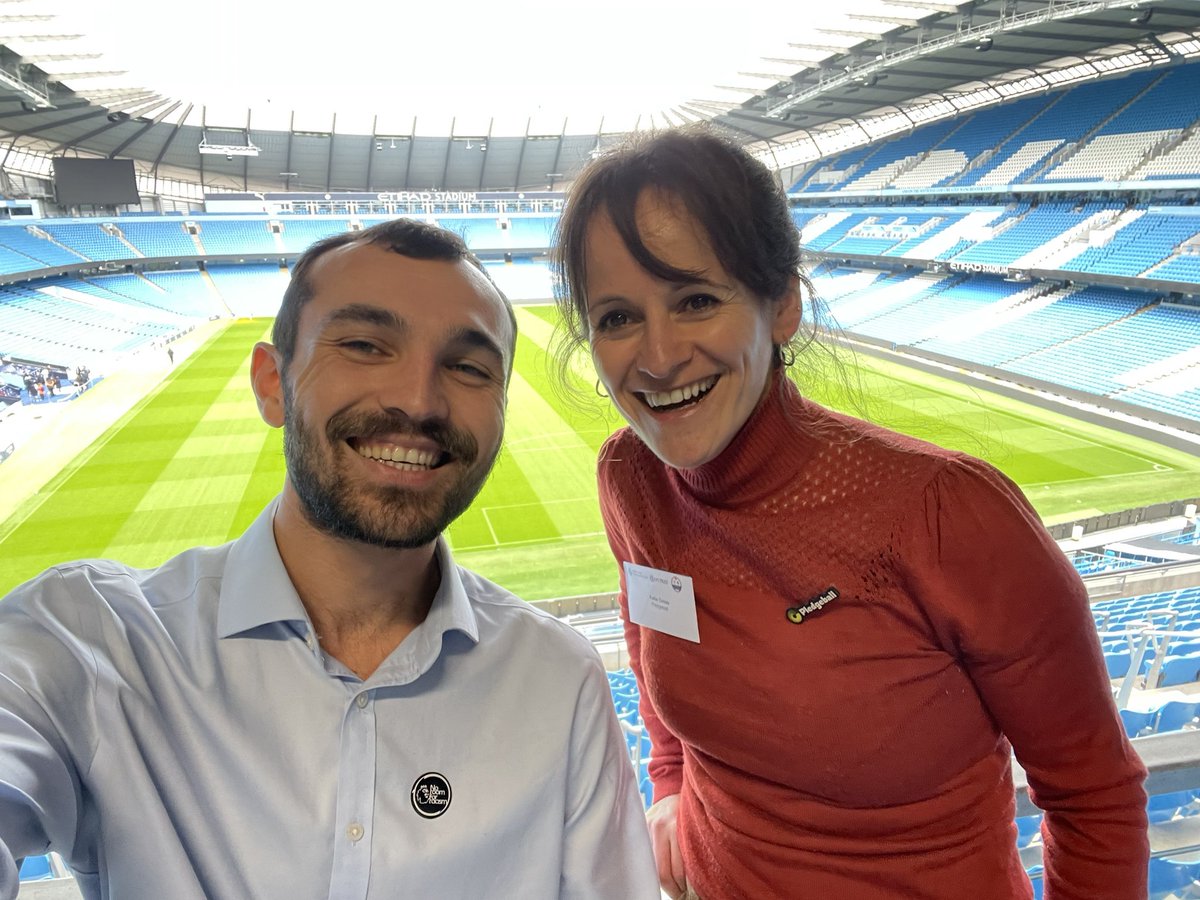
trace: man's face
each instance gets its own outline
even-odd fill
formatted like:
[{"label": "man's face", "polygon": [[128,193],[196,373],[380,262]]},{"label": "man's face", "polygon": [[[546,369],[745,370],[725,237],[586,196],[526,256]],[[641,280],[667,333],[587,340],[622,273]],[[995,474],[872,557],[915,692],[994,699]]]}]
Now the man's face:
[{"label": "man's face", "polygon": [[466,509],[481,488],[501,447],[508,367],[513,337],[507,312],[493,287],[470,263],[411,259],[375,245],[348,245],[328,252],[310,269],[314,295],[301,311],[295,353],[281,380],[285,451],[289,480],[309,521],[326,534],[379,546],[411,548],[427,545]]}]

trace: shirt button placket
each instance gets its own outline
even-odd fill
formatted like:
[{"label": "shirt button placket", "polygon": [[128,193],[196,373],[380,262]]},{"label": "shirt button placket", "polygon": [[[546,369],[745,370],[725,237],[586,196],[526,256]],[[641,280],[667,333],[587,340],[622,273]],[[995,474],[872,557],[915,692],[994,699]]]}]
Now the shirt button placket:
[{"label": "shirt button placket", "polygon": [[339,755],[337,819],[341,829],[334,843],[330,896],[343,900],[364,900],[370,882],[373,838],[370,833],[374,814],[376,763],[376,723],[370,690],[357,683],[357,692],[347,696]]}]

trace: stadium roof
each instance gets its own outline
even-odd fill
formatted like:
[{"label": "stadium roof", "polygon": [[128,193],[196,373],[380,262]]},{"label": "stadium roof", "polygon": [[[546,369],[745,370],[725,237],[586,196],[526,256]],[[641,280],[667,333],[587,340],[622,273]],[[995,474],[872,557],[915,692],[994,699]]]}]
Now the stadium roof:
[{"label": "stadium roof", "polygon": [[[909,7],[907,14],[882,17],[849,13],[846,18],[859,23],[851,29],[816,28],[819,37],[791,44],[792,56],[779,61],[799,66],[793,74],[763,87],[751,98],[717,116],[719,120],[753,138],[768,139],[859,117],[882,108],[903,106],[924,99],[969,91],[989,83],[1056,71],[1083,62],[1137,52],[1148,63],[1166,63],[1179,54],[1171,49],[1179,38],[1200,36],[1200,1],[1192,0],[990,0],[959,4],[889,1],[894,8]],[[839,37],[846,49],[831,56],[827,53]]]},{"label": "stadium roof", "polygon": [[4,166],[36,175],[46,155],[80,154],[134,158],[168,196],[172,180],[231,190],[498,190],[560,188],[592,155],[626,131],[713,117],[745,139],[774,141],[965,90],[989,81],[1136,49],[1150,62],[1170,59],[1171,41],[1200,29],[1200,0],[842,0],[827,11],[780,0],[743,0],[736,5],[676,0],[609,0],[602,6],[546,5],[543,0],[511,0],[505,7],[459,2],[451,21],[437,4],[347,4],[324,20],[269,4],[210,0],[188,20],[178,6],[166,17],[158,0],[0,0],[0,132],[12,136]]}]

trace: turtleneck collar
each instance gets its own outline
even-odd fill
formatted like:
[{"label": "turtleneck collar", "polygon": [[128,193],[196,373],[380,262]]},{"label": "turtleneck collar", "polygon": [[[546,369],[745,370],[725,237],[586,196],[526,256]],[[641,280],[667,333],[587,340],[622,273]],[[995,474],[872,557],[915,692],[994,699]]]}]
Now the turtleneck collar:
[{"label": "turtleneck collar", "polygon": [[[794,468],[780,463],[785,459],[807,458],[807,453],[796,454],[797,442],[806,442],[803,422],[807,418],[805,404],[796,386],[781,368],[771,374],[772,382],[755,410],[728,446],[714,460],[692,469],[667,469],[682,491],[709,505],[724,507],[734,507],[753,502],[783,487],[795,476]],[[788,456],[781,456],[781,449],[789,448]]]}]

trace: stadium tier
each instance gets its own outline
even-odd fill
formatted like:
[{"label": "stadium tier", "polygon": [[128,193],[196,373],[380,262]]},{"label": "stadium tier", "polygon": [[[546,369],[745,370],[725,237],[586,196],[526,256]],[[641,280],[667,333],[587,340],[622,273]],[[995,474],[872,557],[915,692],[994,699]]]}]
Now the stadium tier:
[{"label": "stadium tier", "polygon": [[[1055,266],[1054,272],[1080,278],[1097,273],[1134,279],[1195,278],[1200,285],[1200,208],[1181,206],[1131,206],[1105,201],[1051,201],[980,207],[916,206],[794,211],[805,245],[815,254],[852,256],[859,268],[819,267],[813,277],[841,329],[898,347],[910,347],[1005,370],[1182,417],[1200,419],[1200,312],[1165,302],[1162,293],[1073,284],[1057,278],[1025,283],[963,271],[933,271],[937,263],[964,270],[986,266]],[[122,222],[0,226],[0,241],[26,270],[34,261],[14,248],[34,244],[46,259],[69,253],[80,273],[37,278],[0,287],[0,352],[36,362],[104,368],[104,355],[127,352],[172,337],[198,321],[225,316],[273,315],[287,281],[280,264],[316,240],[354,227],[346,217],[242,217],[199,217],[195,236],[176,218]],[[485,255],[528,240],[544,254],[554,225],[553,216],[440,218],[440,222],[457,227]],[[513,261],[487,260],[488,273],[517,301],[544,301],[553,294],[548,269],[541,259],[520,256]],[[149,267],[116,275],[85,267],[84,252],[180,265],[178,257],[150,257],[148,253],[186,246],[202,259],[221,259],[200,269],[156,271]],[[926,264],[926,271],[888,272],[867,267],[872,259]],[[88,328],[109,309],[115,312],[102,328]],[[41,327],[49,315],[68,325],[64,328]]]},{"label": "stadium tier", "polygon": [[1075,185],[1164,180],[1200,175],[1200,146],[1195,129],[1200,116],[1200,66],[1193,64],[1099,80],[1016,100],[917,128],[913,132],[812,163],[790,190],[797,195],[921,191],[939,188],[964,190],[1020,185]]}]

